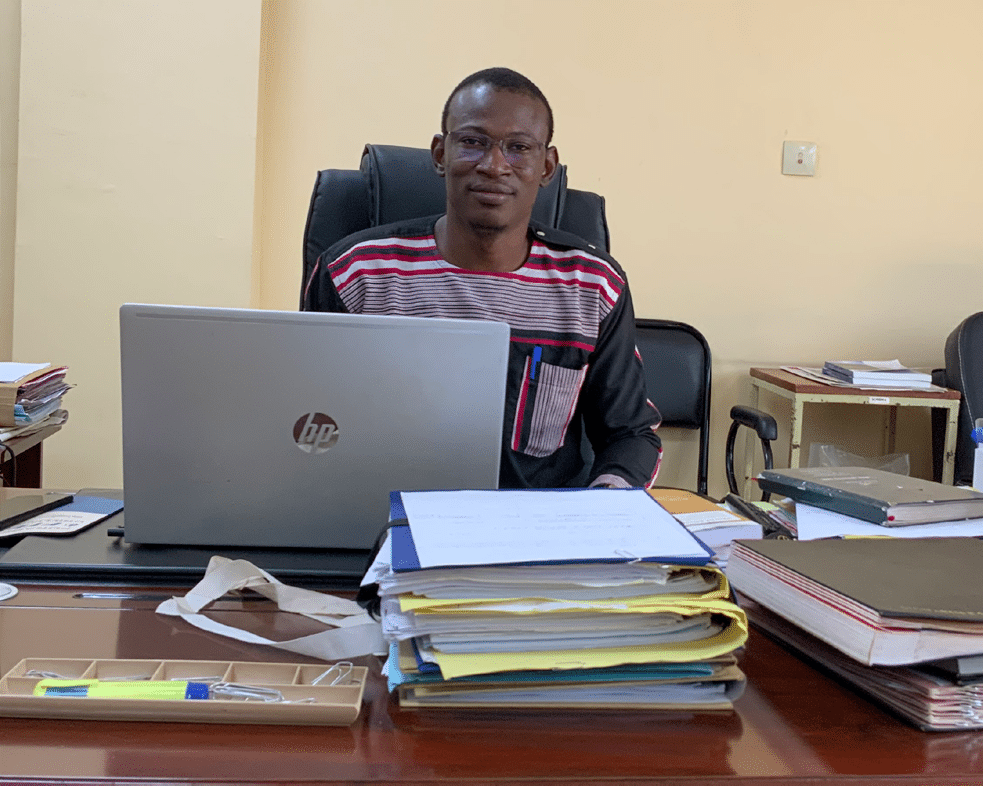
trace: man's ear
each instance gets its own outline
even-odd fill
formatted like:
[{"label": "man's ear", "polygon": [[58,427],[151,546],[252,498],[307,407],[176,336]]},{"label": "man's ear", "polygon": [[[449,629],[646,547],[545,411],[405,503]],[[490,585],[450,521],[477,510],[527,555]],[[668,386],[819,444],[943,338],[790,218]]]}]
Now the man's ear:
[{"label": "man's ear", "polygon": [[444,156],[445,151],[444,136],[441,134],[435,134],[431,143],[431,153],[433,166],[437,174],[441,177],[445,175]]},{"label": "man's ear", "polygon": [[559,163],[557,150],[555,146],[547,147],[543,172],[541,179],[540,187],[544,187],[548,185],[555,173]]}]

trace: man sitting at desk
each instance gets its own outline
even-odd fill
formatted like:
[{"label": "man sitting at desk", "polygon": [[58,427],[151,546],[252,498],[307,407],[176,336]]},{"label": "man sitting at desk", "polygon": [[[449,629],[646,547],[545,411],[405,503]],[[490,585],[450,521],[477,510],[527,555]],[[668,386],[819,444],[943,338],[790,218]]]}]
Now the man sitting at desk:
[{"label": "man sitting at desk", "polygon": [[530,221],[538,189],[548,184],[558,165],[557,149],[550,145],[554,120],[548,101],[536,85],[513,70],[492,67],[467,77],[454,89],[444,105],[441,130],[431,142],[433,165],[446,184],[446,214],[368,229],[341,240],[320,256],[305,287],[303,310],[493,320],[510,324],[511,338],[500,483],[502,488],[553,488],[583,482],[582,434],[586,434],[595,455],[585,483],[618,487],[647,486],[654,480],[660,462],[659,413],[646,397],[640,359],[635,349],[634,315],[625,273],[615,260],[574,235],[538,226]]}]

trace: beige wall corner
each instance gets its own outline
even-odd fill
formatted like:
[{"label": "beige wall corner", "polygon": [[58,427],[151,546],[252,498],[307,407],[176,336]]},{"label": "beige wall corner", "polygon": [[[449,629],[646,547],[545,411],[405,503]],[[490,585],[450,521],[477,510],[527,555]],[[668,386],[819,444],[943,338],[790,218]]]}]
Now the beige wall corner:
[{"label": "beige wall corner", "polygon": [[78,385],[66,398],[70,421],[45,447],[45,484],[52,487],[121,486],[118,308],[124,301],[240,306],[251,305],[257,99],[261,5],[259,0],[168,0],[79,0],[53,3],[22,4],[20,113],[13,335],[14,356],[23,361],[50,360],[69,364],[69,380]]}]

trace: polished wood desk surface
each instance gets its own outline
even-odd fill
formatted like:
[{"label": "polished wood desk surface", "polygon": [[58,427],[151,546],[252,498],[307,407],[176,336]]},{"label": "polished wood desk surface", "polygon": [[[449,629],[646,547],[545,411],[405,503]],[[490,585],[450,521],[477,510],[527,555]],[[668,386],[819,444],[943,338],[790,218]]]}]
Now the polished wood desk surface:
[{"label": "polished wood desk surface", "polygon": [[[750,682],[732,714],[599,711],[401,710],[388,695],[381,676],[371,679],[361,717],[351,727],[234,726],[189,724],[50,721],[0,718],[0,783],[115,783],[158,782],[453,784],[549,783],[554,784],[806,784],[983,784],[983,734],[970,732],[935,734],[919,732],[803,662],[755,631],[741,660]],[[179,619],[153,613],[167,590],[22,585],[19,595],[0,604],[0,671],[5,673],[23,657],[109,657],[310,661],[280,650],[241,643],[197,630]],[[313,631],[313,621],[277,612],[268,601],[231,599],[216,604],[212,616],[281,640]]]}]

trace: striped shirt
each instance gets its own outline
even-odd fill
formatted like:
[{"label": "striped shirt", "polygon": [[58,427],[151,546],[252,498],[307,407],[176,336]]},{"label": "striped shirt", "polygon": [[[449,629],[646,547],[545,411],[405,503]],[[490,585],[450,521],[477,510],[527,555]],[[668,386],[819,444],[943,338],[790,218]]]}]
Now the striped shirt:
[{"label": "striped shirt", "polygon": [[[601,475],[613,475],[633,485],[647,485],[655,477],[660,453],[657,412],[645,398],[640,363],[634,344],[634,323],[625,275],[615,261],[570,244],[571,236],[564,234],[562,244],[547,230],[534,228],[531,252],[524,266],[513,272],[470,271],[450,264],[437,252],[432,218],[361,232],[329,250],[319,259],[305,290],[304,310],[503,321],[511,327],[511,346],[507,387],[501,485],[505,487],[555,487],[586,484]],[[586,465],[581,451],[585,428],[595,454],[593,468]]]}]

